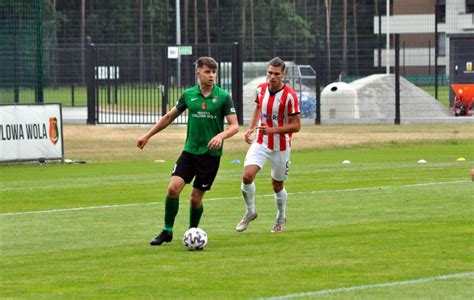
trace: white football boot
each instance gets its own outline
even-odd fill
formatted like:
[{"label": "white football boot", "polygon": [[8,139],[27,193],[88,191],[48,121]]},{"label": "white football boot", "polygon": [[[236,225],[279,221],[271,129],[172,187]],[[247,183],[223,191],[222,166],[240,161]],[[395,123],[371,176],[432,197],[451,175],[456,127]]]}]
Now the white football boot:
[{"label": "white football boot", "polygon": [[235,231],[241,232],[247,229],[249,223],[257,218],[257,213],[250,215],[249,215],[246,213],[241,220],[237,225],[235,229],[237,230]]},{"label": "white football boot", "polygon": [[272,229],[271,232],[274,233],[279,233],[283,232],[285,224],[286,224],[286,217],[278,217],[275,224]]}]

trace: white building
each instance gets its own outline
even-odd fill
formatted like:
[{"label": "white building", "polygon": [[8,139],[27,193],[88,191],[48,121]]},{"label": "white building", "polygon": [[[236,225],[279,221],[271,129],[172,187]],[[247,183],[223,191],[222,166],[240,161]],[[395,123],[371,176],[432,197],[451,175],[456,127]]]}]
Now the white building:
[{"label": "white building", "polygon": [[[435,54],[435,15],[436,3],[438,3],[438,38],[439,52],[438,65],[441,73],[447,72],[449,53],[449,35],[456,34],[474,34],[474,0],[391,0],[390,13],[388,24],[386,15],[381,16],[381,33],[386,34],[388,29],[390,34],[400,33],[400,62],[402,75],[421,75],[434,74]],[[390,67],[394,65],[394,52],[392,39],[388,58]],[[384,38],[384,49],[382,49],[381,64],[385,68],[387,61],[387,55]],[[379,17],[374,15],[374,33],[379,34]],[[378,49],[374,49],[374,65],[378,66]]]}]

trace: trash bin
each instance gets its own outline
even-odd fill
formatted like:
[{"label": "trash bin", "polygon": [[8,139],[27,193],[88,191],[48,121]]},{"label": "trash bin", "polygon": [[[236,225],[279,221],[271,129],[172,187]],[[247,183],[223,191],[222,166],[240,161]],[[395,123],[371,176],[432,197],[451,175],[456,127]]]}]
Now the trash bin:
[{"label": "trash bin", "polygon": [[344,82],[334,82],[325,87],[321,93],[321,119],[359,119],[359,104],[356,89],[351,85]]}]

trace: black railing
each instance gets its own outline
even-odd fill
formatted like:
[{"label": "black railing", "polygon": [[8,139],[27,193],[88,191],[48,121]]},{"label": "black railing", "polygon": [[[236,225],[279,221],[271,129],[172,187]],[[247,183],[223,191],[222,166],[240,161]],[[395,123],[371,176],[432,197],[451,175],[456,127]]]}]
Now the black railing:
[{"label": "black railing", "polygon": [[[154,123],[174,106],[185,89],[196,84],[194,65],[195,60],[200,56],[209,55],[215,57],[219,64],[219,69],[217,83],[232,94],[234,102],[238,112],[242,110],[242,62],[240,56],[240,48],[238,44],[223,44],[183,46],[187,48],[183,49],[175,45],[97,45],[89,44],[87,48],[87,55],[88,123],[115,124],[150,124]],[[176,118],[175,123],[187,123],[187,111]],[[177,50],[183,52],[179,59],[170,54]]]}]

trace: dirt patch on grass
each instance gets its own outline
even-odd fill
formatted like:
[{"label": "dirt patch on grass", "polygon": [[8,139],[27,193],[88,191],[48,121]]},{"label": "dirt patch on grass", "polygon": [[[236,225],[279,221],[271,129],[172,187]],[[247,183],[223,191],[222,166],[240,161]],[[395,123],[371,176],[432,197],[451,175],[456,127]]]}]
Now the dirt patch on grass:
[{"label": "dirt patch on grass", "polygon": [[[75,125],[64,125],[63,130],[64,136],[65,158],[95,161],[176,159],[182,149],[186,135],[186,126],[171,126],[154,136],[142,151],[136,147],[136,140],[148,130],[151,126],[97,126]],[[313,149],[348,147],[359,145],[371,145],[444,141],[474,141],[474,131],[471,125],[441,125],[358,125],[336,126],[303,126],[300,132],[294,135],[293,146],[294,151]],[[224,152],[229,153],[245,152],[249,146],[243,141],[244,128],[241,128],[240,132],[235,136],[225,141]]]}]

